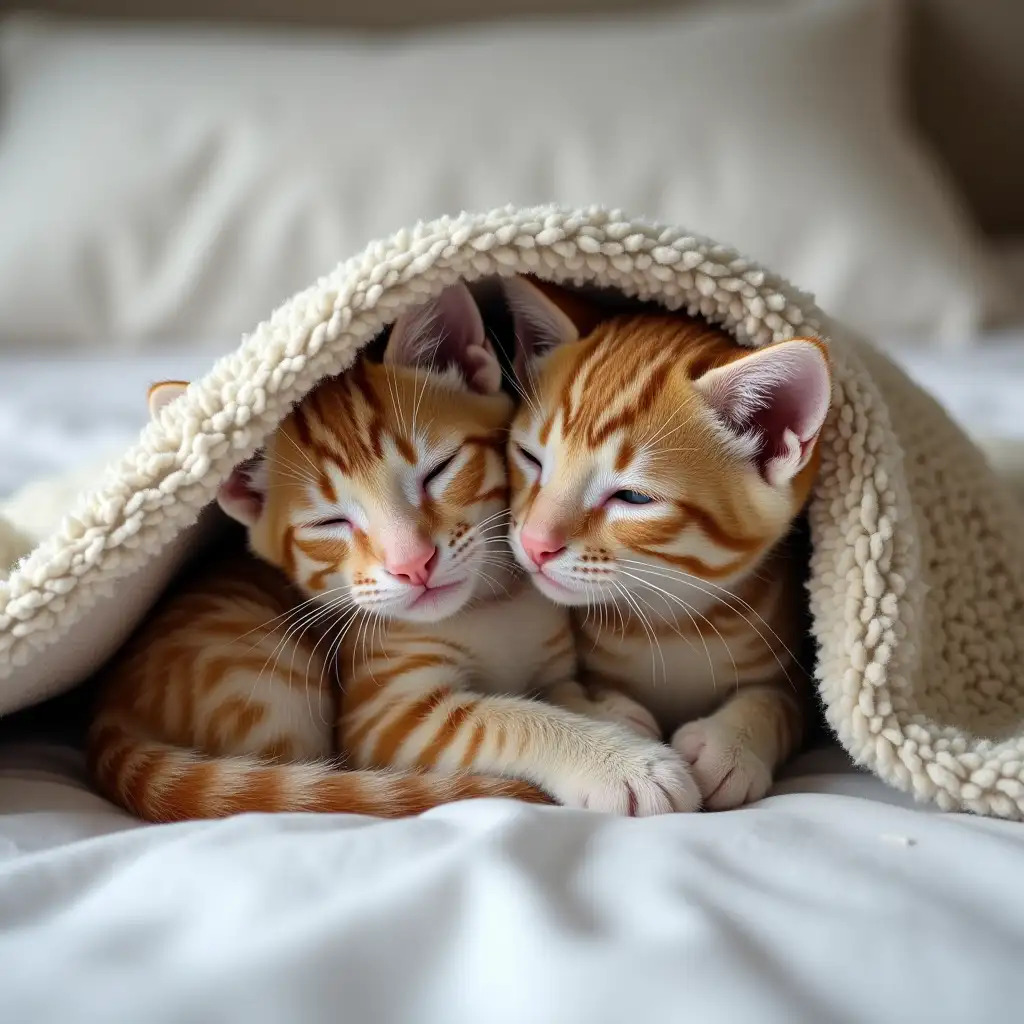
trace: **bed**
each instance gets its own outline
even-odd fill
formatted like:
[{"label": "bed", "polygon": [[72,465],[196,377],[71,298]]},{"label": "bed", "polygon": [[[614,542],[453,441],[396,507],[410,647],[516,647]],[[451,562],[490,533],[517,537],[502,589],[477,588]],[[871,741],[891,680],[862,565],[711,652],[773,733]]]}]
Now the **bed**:
[{"label": "bed", "polygon": [[[455,805],[406,821],[249,816],[212,824],[140,827],[87,791],[73,756],[63,749],[9,748],[0,760],[2,969],[5,1019],[16,1021],[306,1021],[569,1022],[632,1020],[882,1021],[994,1019],[1020,1005],[1024,990],[1018,959],[1024,898],[1015,882],[1024,848],[1019,825],[920,812],[825,752],[807,760],[760,805],[732,814],[631,821],[496,802]],[[914,944],[907,943],[907,922],[915,921]]]},{"label": "bed", "polygon": [[[1024,1002],[1024,893],[1019,883],[1024,837],[1021,825],[926,810],[855,767],[825,740],[790,766],[766,800],[736,813],[629,820],[494,800],[456,804],[404,821],[291,815],[164,826],[140,825],[90,791],[74,735],[78,696],[0,722],[0,1020],[15,1022],[355,1021],[474,1022],[732,1021],[789,1022],[1013,1019]],[[154,380],[198,376],[272,305],[377,228],[364,209],[365,183],[340,190],[338,227],[312,230],[308,202],[325,202],[316,180],[294,195],[280,166],[252,171],[276,144],[274,110],[308,112],[299,84],[254,122],[270,133],[242,151],[210,121],[194,140],[183,114],[179,151],[149,150],[114,172],[68,130],[44,175],[59,215],[14,216],[32,200],[26,173],[50,152],[15,111],[0,135],[0,183],[19,183],[0,197],[0,219],[10,227],[0,258],[0,501],[16,521],[33,481],[68,473],[68,494],[89,482],[145,423],[145,390]],[[918,157],[887,127],[896,183],[857,168],[864,195],[844,205],[827,189],[800,199],[821,213],[820,232],[785,234],[734,206],[753,184],[738,171],[714,183],[697,168],[690,192],[676,194],[623,166],[589,179],[586,117],[564,153],[494,178],[493,188],[611,189],[624,205],[705,208],[715,234],[748,244],[816,291],[822,304],[852,320],[944,403],[971,434],[1009,464],[1024,465],[1024,318],[1014,304],[1022,261],[979,242],[949,182],[918,178]],[[145,54],[151,102],[167,99],[181,53],[197,42],[118,36],[115,30],[31,24],[18,46],[35,46],[35,62],[14,62],[15,96],[37,120],[74,83],[78,111],[102,138],[106,99],[124,116],[134,98],[121,86]],[[828,17],[805,31],[824,34],[785,43],[799,56],[848,38],[850,25]],[[872,205],[889,212],[913,207],[880,247],[858,223]],[[887,246],[923,268],[893,304]],[[99,202],[73,206],[61,168],[71,163]],[[699,130],[716,154],[747,144],[708,123]],[[490,49],[488,61],[517,60],[532,38],[511,33],[505,54]],[[275,277],[252,251],[255,242],[287,253]],[[879,44],[878,3],[838,5],[871,12],[863,46]],[[823,86],[808,131],[835,119]],[[295,54],[274,52],[282,80],[299,80]],[[430,202],[461,204],[459,189],[434,182]],[[387,228],[408,218],[399,200],[375,215]],[[856,70],[846,70],[836,93],[860,95]],[[719,45],[734,54],[739,22],[728,21]],[[0,69],[15,53],[13,29],[0,40]],[[334,152],[315,152],[314,172],[336,169]],[[796,22],[746,32],[791,38]],[[388,180],[404,202],[422,202],[403,180]],[[98,253],[103,274],[84,274],[84,261]],[[112,69],[91,95],[98,61]],[[392,168],[403,154],[399,146],[379,161]],[[454,180],[447,164],[434,171],[439,182]],[[484,114],[459,114],[479,130]]]}]

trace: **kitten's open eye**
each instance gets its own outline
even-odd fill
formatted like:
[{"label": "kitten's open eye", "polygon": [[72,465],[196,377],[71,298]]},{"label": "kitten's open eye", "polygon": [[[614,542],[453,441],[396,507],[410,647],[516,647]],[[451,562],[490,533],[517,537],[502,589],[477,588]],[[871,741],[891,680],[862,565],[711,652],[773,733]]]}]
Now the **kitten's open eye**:
[{"label": "kitten's open eye", "polygon": [[343,517],[330,517],[307,524],[309,526],[315,528],[332,528],[337,529],[351,526],[351,522],[347,519]]},{"label": "kitten's open eye", "polygon": [[628,489],[624,489],[616,492],[611,496],[612,500],[622,501],[627,504],[634,505],[644,505],[652,503],[655,499],[650,496],[634,490]]},{"label": "kitten's open eye", "polygon": [[516,447],[519,454],[529,463],[539,469],[542,465],[540,459],[521,445],[517,443]]},{"label": "kitten's open eye", "polygon": [[456,451],[434,466],[423,478],[423,486],[426,488],[449,468],[456,458],[458,451]]}]

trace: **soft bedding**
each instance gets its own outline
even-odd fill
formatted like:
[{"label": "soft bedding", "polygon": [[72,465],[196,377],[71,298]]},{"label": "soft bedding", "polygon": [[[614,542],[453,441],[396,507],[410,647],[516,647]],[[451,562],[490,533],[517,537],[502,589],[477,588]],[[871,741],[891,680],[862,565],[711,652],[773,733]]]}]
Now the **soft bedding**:
[{"label": "soft bedding", "polygon": [[908,798],[849,768],[839,752],[811,755],[758,806],[726,814],[630,820],[488,800],[445,807],[416,819],[386,822],[347,817],[249,815],[221,822],[168,826],[140,826],[84,789],[74,755],[56,748],[22,746],[0,751],[0,1017],[21,1024],[61,1021],[110,1024],[400,1022],[420,1024],[607,1024],[684,1020],[770,1024],[1015,1020],[1024,1001],[1024,891],[1018,882],[1024,851],[1024,831],[1016,824],[910,808]]},{"label": "soft bedding", "polygon": [[0,352],[0,433],[0,496],[8,495],[30,481],[101,461],[105,456],[120,452],[137,434],[146,421],[146,393],[150,384],[161,379],[186,379],[204,372],[218,352],[212,345],[167,345],[157,352],[95,356],[77,354],[43,357],[15,351]]},{"label": "soft bedding", "polygon": [[938,353],[893,341],[886,345],[886,351],[923,387],[940,400],[954,418],[975,438],[1008,439],[1024,439],[1024,416],[1020,413],[1024,407],[1024,327],[989,332],[972,340],[959,351]]}]

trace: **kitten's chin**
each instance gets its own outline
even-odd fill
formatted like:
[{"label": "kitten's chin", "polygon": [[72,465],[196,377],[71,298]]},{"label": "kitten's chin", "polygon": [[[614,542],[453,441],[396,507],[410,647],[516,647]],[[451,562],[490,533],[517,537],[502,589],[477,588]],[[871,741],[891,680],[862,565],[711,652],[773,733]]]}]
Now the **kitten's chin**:
[{"label": "kitten's chin", "polygon": [[386,614],[393,618],[415,622],[436,622],[454,615],[464,607],[472,595],[473,589],[473,579],[464,579],[439,586],[421,590],[403,605],[386,610]]},{"label": "kitten's chin", "polygon": [[534,587],[548,599],[558,604],[569,607],[584,606],[593,601],[594,596],[567,586],[548,576],[541,571],[534,570],[529,577]]}]

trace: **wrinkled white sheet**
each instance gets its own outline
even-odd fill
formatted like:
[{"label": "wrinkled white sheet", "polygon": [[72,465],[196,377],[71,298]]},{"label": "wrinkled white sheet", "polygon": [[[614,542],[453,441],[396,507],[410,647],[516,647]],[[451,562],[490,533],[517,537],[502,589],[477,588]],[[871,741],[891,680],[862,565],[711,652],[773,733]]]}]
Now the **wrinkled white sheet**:
[{"label": "wrinkled white sheet", "polygon": [[[635,821],[493,801],[462,803],[401,823],[319,816],[248,816],[224,822],[153,828],[133,822],[85,789],[78,757],[64,748],[0,745],[0,1024],[190,1024],[308,1022],[448,1024],[675,1022],[954,1022],[1019,1019],[1024,1001],[1024,826],[925,812],[874,780],[853,772],[838,751],[809,756],[760,805],[739,812]],[[0,358],[0,492],[124,446],[145,422],[145,389],[154,379],[187,378],[209,366],[209,350],[183,349],[150,356],[48,363]],[[958,357],[900,348],[898,357],[976,434],[1024,437],[1024,339],[1023,333]]]},{"label": "wrinkled white sheet", "polygon": [[1024,327],[990,333],[962,351],[942,352],[927,347],[892,344],[886,351],[922,386],[941,401],[956,420],[977,438],[1024,439],[1024,417],[1020,414],[1024,405]]},{"label": "wrinkled white sheet", "polygon": [[130,355],[85,356],[77,353],[58,359],[40,358],[0,351],[0,490],[3,497],[34,478],[59,474],[70,468],[118,454],[136,439],[147,418],[146,394],[151,383],[166,379],[191,379],[208,371],[216,357],[233,348],[234,341],[217,346],[171,345],[161,352]]},{"label": "wrinkled white sheet", "polygon": [[494,801],[453,805],[412,820],[381,822],[351,817],[247,816],[222,822],[139,827],[67,778],[74,760],[56,751],[8,750],[0,776],[0,1019],[21,1024],[64,1021],[133,1024],[331,1022],[446,1024],[602,1024],[606,1022],[956,1022],[1018,1019],[1024,1000],[1024,885],[1024,827],[910,809],[901,798],[826,757],[758,806],[734,813],[632,820]]}]

